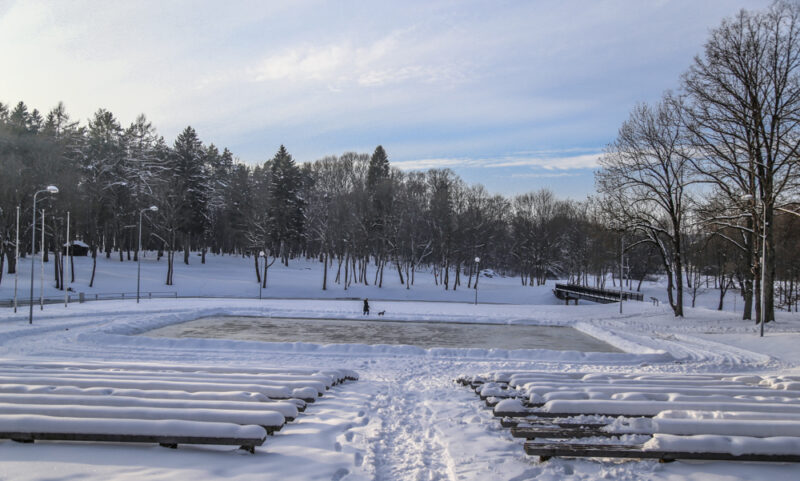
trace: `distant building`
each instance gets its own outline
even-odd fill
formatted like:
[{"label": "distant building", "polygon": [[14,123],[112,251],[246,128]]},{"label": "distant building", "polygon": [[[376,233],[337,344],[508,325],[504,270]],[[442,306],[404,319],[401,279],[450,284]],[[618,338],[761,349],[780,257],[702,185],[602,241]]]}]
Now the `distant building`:
[{"label": "distant building", "polygon": [[[70,253],[74,256],[85,256],[89,255],[90,246],[83,242],[84,241],[76,240],[71,242]],[[63,244],[63,254],[66,255],[68,243]]]}]

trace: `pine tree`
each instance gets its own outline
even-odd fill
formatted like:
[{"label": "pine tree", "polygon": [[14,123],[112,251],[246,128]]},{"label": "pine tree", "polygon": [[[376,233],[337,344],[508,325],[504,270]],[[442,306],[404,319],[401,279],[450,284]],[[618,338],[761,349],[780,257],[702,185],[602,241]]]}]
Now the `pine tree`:
[{"label": "pine tree", "polygon": [[300,194],[302,185],[302,176],[300,170],[282,144],[271,162],[270,169],[269,188],[270,206],[269,217],[272,230],[272,242],[274,247],[278,249],[285,265],[288,265],[289,251],[292,245],[298,243],[303,233],[305,203]]},{"label": "pine tree", "polygon": [[208,178],[205,163],[205,152],[196,131],[189,125],[177,138],[174,144],[171,161],[171,176],[175,190],[179,195],[179,230],[183,235],[184,263],[189,264],[189,252],[192,241],[197,239],[208,227]]}]

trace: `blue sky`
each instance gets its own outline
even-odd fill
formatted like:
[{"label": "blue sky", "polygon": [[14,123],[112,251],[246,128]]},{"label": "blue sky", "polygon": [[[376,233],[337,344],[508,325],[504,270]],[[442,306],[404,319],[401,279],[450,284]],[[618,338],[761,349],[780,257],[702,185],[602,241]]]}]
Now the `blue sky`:
[{"label": "blue sky", "polygon": [[593,191],[593,169],[598,158],[636,102],[655,102],[665,90],[678,88],[681,74],[701,50],[710,29],[741,8],[761,9],[770,2],[751,0],[661,1],[557,1],[331,2],[157,1],[103,2],[99,1],[44,2],[0,0],[0,101],[13,104],[19,100],[45,111],[62,100],[73,117],[85,122],[99,106],[111,110],[125,125],[144,112],[170,143],[187,124],[195,127],[204,142],[229,147],[242,162],[261,163],[284,144],[299,162],[348,151],[370,152],[382,143],[394,165],[404,169],[449,167],[470,183],[483,183],[491,192],[512,195],[548,186],[561,197],[582,198]]}]

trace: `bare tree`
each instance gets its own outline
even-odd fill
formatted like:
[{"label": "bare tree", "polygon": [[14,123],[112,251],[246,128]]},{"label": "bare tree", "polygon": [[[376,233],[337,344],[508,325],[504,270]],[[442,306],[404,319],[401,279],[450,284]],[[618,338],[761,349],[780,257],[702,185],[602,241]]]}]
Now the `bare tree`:
[{"label": "bare tree", "polygon": [[[776,207],[781,205],[789,191],[797,188],[800,108],[800,6],[794,2],[777,1],[765,12],[749,12],[744,10],[712,32],[703,55],[695,58],[694,63],[684,77],[684,87],[691,101],[687,110],[686,123],[693,136],[693,142],[700,151],[695,166],[731,204],[739,204],[742,198],[750,199],[745,207],[750,217],[746,222],[728,223],[746,232],[749,238],[751,273],[756,285],[756,292],[763,288],[766,300],[765,313],[767,321],[774,319],[773,294],[775,267],[773,218]],[[762,268],[766,269],[764,287],[759,281]],[[757,297],[757,321],[760,321],[760,301]],[[766,260],[766,266],[761,266],[762,253]],[[744,317],[749,319],[749,310],[745,309]],[[763,232],[765,243],[759,239]]]},{"label": "bare tree", "polygon": [[597,189],[603,196],[602,203],[610,209],[609,213],[626,229],[642,235],[645,242],[650,243],[658,249],[667,277],[668,298],[675,316],[683,316],[683,285],[684,251],[682,240],[685,230],[685,217],[689,197],[687,189],[693,181],[690,171],[689,152],[679,113],[681,106],[679,101],[668,95],[655,106],[638,105],[620,129],[617,138],[607,149],[600,161],[601,170],[596,174]]}]

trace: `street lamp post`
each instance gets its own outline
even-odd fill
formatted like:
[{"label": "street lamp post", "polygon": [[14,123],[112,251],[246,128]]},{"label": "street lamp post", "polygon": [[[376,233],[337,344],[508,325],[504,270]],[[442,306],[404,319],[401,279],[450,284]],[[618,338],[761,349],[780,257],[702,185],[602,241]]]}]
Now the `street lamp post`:
[{"label": "street lamp post", "polygon": [[40,267],[41,271],[40,280],[40,310],[43,310],[43,300],[44,278],[44,265],[45,243],[45,211],[46,210],[42,209],[41,216],[41,244],[40,242],[41,250],[41,258]]},{"label": "street lamp post", "polygon": [[33,306],[34,277],[35,269],[35,254],[36,220],[36,201],[38,194],[43,193],[57,194],[59,190],[55,185],[49,185],[44,189],[35,192],[33,198],[33,206],[32,213],[33,217],[32,226],[31,266],[30,294],[29,305],[29,324],[32,324]]},{"label": "street lamp post", "polygon": [[158,207],[154,205],[150,206],[150,207],[140,210],[139,215],[139,225],[138,240],[137,263],[137,305],[140,300],[140,283],[141,261],[142,239],[142,216],[145,211],[158,212]]},{"label": "street lamp post", "polygon": [[14,293],[14,313],[17,313],[18,308],[17,299],[18,278],[20,269],[19,262],[19,226],[20,208],[18,205],[16,208],[16,227],[15,250],[15,270]]},{"label": "street lamp post", "polygon": [[[263,282],[259,280],[259,298],[261,301],[262,297],[262,292]],[[263,250],[259,252],[258,257],[260,259],[265,258],[265,253]],[[261,261],[257,262],[257,264],[260,271],[261,268]],[[266,259],[264,259],[264,263],[266,264]]]},{"label": "street lamp post", "polygon": [[69,286],[68,281],[69,277],[69,262],[70,242],[69,238],[70,224],[70,213],[68,210],[67,214],[66,229],[66,258],[62,262],[62,287],[65,293],[64,299],[66,308],[68,306],[69,298]]},{"label": "street lamp post", "polygon": [[620,284],[619,301],[620,302],[619,309],[620,314],[624,313],[623,312],[623,278],[624,272],[623,274],[624,256],[624,236],[621,235],[620,240],[620,271],[619,280]]},{"label": "street lamp post", "polygon": [[474,287],[475,291],[475,302],[474,300],[475,305],[477,305],[478,295],[478,282],[480,274],[480,271],[479,266],[480,258],[476,256],[474,260],[476,265],[476,278]]},{"label": "street lamp post", "polygon": [[[762,231],[761,235],[762,239],[761,276],[760,303],[760,337],[764,337],[764,327],[766,320],[766,307],[765,303],[766,297],[765,289],[766,271],[766,235],[767,231],[766,218],[766,203],[761,200],[762,212]],[[745,201],[754,200],[753,194],[746,194],[740,198]],[[755,199],[757,204],[759,199]]]}]

